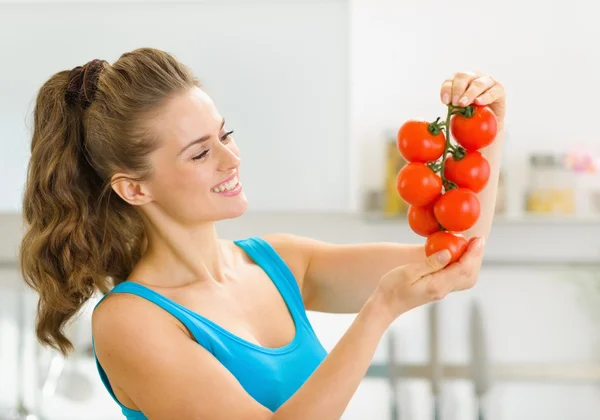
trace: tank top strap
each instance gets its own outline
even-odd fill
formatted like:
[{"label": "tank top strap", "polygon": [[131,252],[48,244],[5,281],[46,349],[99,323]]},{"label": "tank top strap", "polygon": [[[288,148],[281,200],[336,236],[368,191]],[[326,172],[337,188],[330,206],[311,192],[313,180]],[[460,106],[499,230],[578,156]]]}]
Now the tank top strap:
[{"label": "tank top strap", "polygon": [[[146,287],[140,284],[128,281],[119,284],[112,289],[96,303],[94,309],[108,296],[115,293],[127,293],[139,296],[155,304],[163,309],[182,322],[194,337],[198,343],[210,352],[213,352],[213,346],[210,338],[203,333],[207,332],[198,327],[193,321],[192,316],[174,302]],[[120,407],[128,420],[142,420],[147,418],[139,411],[130,409],[122,404],[115,395],[109,380],[96,355],[94,340],[92,336],[92,344],[97,370],[103,384],[113,399]]]},{"label": "tank top strap", "polygon": [[[109,294],[118,293],[126,293],[136,295],[145,299],[153,303],[166,311],[181,322],[189,331],[200,345],[210,352],[213,352],[212,340],[203,334],[203,330],[198,328],[198,325],[190,311],[168,298],[141,284],[129,281],[125,281],[112,288]],[[95,305],[98,306],[102,300],[108,296],[108,293]]]},{"label": "tank top strap", "polygon": [[234,243],[244,250],[253,261],[262,268],[271,279],[277,288],[290,309],[295,311],[301,318],[306,320],[306,316],[302,296],[296,279],[288,266],[274,248],[264,239],[258,236],[253,236],[243,239],[234,240]]}]

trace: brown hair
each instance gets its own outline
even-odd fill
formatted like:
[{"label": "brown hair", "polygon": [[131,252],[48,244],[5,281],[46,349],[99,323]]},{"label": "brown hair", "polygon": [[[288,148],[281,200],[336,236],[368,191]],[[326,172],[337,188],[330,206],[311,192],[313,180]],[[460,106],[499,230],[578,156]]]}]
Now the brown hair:
[{"label": "brown hair", "polygon": [[43,84],[37,95],[34,111],[34,127],[23,204],[23,214],[26,230],[19,250],[20,266],[25,282],[39,294],[36,324],[36,334],[41,343],[55,348],[65,355],[74,348],[64,332],[65,325],[97,290],[104,293],[125,279],[139,260],[146,246],[146,237],[139,213],[112,191],[111,177],[118,172],[132,174],[128,178],[143,182],[153,175],[148,155],[158,147],[158,140],[145,124],[171,96],[201,85],[191,71],[166,52],[149,48],[142,48],[123,54],[112,66],[101,60],[93,60],[84,66],[58,72]]}]

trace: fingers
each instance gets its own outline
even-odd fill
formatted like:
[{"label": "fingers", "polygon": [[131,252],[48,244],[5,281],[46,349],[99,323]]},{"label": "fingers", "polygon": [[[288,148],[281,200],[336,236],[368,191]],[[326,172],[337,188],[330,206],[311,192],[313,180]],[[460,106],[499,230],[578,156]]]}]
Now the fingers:
[{"label": "fingers", "polygon": [[442,85],[440,93],[440,97],[443,104],[446,105],[450,104],[451,97],[452,93],[452,80],[446,80]]},{"label": "fingers", "polygon": [[447,266],[441,271],[428,274],[418,280],[415,285],[424,296],[427,302],[431,302],[441,300],[448,294],[454,290],[454,284],[456,280],[460,275],[460,267],[458,263],[454,263]]},{"label": "fingers", "polygon": [[459,102],[472,80],[476,79],[479,75],[477,73],[469,72],[463,72],[459,73],[456,73],[452,81],[451,97],[452,105],[459,106]]},{"label": "fingers", "polygon": [[408,275],[415,281],[419,280],[422,277],[440,270],[445,267],[451,259],[451,253],[447,250],[441,250],[431,255],[421,262],[412,264],[407,267]]},{"label": "fingers", "polygon": [[484,245],[484,239],[481,237],[470,239],[468,248],[458,261],[452,264],[448,265],[451,256],[448,250],[443,250],[429,256],[422,262],[405,266],[404,265],[405,273],[412,281],[413,286],[420,290],[420,294],[429,302],[440,300],[452,291],[465,290],[473,287],[476,282],[482,258]]},{"label": "fingers", "polygon": [[504,96],[504,89],[492,76],[486,75],[476,72],[457,72],[452,77],[444,81],[441,87],[440,96],[441,101],[446,105],[451,104],[455,106],[467,106],[473,103],[480,105],[488,105],[500,99]]},{"label": "fingers", "polygon": [[467,88],[462,95],[458,102],[459,106],[467,106],[473,102],[474,100],[494,86],[497,82],[490,76],[481,76],[483,77],[476,78],[471,81]]},{"label": "fingers", "polygon": [[443,271],[431,273],[422,278],[422,282],[423,291],[430,301],[442,300],[447,294],[453,291],[467,290],[473,287],[477,281],[479,269],[481,264],[484,245],[483,238],[472,238],[469,242],[469,246],[465,252],[458,261],[445,267]]},{"label": "fingers", "polygon": [[458,274],[454,280],[453,290],[465,290],[473,287],[477,280],[479,271],[481,266],[484,249],[484,237],[479,238],[475,238],[471,240],[467,249],[456,264],[458,270]]},{"label": "fingers", "polygon": [[485,237],[474,237],[469,240],[468,248],[463,255],[459,259],[458,263],[469,262],[479,258],[483,253],[485,242]]},{"label": "fingers", "polygon": [[491,104],[497,101],[505,96],[504,89],[501,84],[496,84],[486,91],[482,93],[473,100],[477,105],[486,105]]}]

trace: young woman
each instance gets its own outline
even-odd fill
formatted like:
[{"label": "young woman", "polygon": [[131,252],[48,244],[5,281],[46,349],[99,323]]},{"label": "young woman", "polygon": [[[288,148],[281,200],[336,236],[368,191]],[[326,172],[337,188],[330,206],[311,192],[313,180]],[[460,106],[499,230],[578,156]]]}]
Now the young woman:
[{"label": "young woman", "polygon": [[[480,196],[483,211],[477,224],[468,233],[471,245],[458,263],[449,264],[447,250],[425,258],[423,246],[386,243],[337,245],[284,233],[229,241],[218,238],[215,228],[216,221],[241,216],[248,207],[241,182],[240,152],[222,116],[190,70],[166,52],[145,48],[124,54],[112,65],[96,59],[80,67],[56,73],[40,89],[35,107],[35,122],[23,211],[28,228],[21,246],[21,266],[25,281],[39,293],[37,337],[66,354],[72,347],[62,328],[97,290],[107,293],[95,309],[91,324],[100,377],[127,419],[222,419],[243,420],[340,419],[367,369],[378,344],[389,325],[404,312],[475,285],[483,254],[483,241],[489,233],[495,204],[505,105],[504,90],[491,76],[460,72],[441,84],[440,99],[445,103],[491,105],[500,126],[496,141],[484,151],[492,166],[491,180]],[[355,321],[329,355],[321,346],[306,316],[306,310],[357,314]]]}]

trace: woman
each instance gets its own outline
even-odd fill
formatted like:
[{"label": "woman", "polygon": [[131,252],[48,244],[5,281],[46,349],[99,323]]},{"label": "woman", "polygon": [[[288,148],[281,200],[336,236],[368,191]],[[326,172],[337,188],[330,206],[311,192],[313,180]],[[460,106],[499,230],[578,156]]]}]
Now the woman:
[{"label": "woman", "polygon": [[[38,340],[67,354],[72,347],[62,328],[97,289],[106,294],[93,312],[92,329],[99,373],[107,389],[129,419],[339,419],[358,386],[386,329],[398,316],[418,306],[440,299],[450,292],[470,288],[475,284],[483,255],[483,241],[490,229],[495,201],[504,114],[504,88],[491,77],[461,72],[441,85],[442,102],[489,104],[496,113],[500,128],[497,140],[485,151],[493,169],[489,186],[480,194],[483,212],[478,223],[470,232],[470,247],[458,263],[448,265],[447,250],[425,259],[423,246],[380,243],[357,245],[336,245],[284,233],[229,241],[218,239],[213,222],[242,215],[247,207],[239,170],[240,153],[222,117],[190,71],[166,52],[154,49],[139,49],[125,54],[112,65],[100,60],[53,75],[40,89],[35,107],[35,124],[23,213],[29,226],[21,246],[21,265],[25,279],[40,295],[37,323]],[[329,355],[319,344],[304,311],[359,313],[354,322]]]}]

